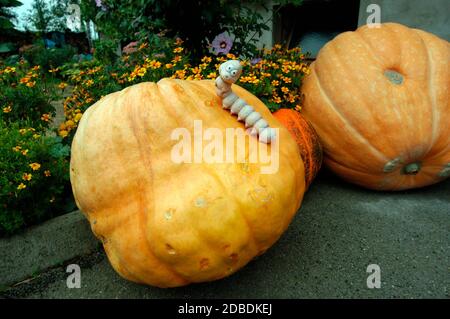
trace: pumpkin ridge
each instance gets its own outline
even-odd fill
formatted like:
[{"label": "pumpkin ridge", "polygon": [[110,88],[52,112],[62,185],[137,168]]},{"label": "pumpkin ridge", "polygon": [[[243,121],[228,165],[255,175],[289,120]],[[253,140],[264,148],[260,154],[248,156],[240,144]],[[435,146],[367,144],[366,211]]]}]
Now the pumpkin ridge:
[{"label": "pumpkin ridge", "polygon": [[[139,146],[138,149],[140,156],[146,167],[146,171],[149,175],[148,181],[152,185],[146,188],[142,187],[142,189],[147,189],[144,195],[141,191],[140,193],[138,202],[140,207],[139,212],[140,218],[146,222],[148,218],[144,213],[153,215],[155,210],[154,205],[154,198],[149,198],[149,192],[151,193],[150,197],[154,197],[153,190],[154,173],[153,172],[150,158],[151,156],[151,149],[144,146],[152,144],[150,143],[145,129],[142,129],[142,120],[146,118],[140,115],[140,105],[131,103],[131,112],[128,112],[128,120],[134,136]],[[144,227],[149,227],[146,223],[140,223],[140,230],[143,235],[145,246],[147,251],[154,261],[162,265],[171,273],[176,277],[181,279],[182,282],[189,283],[190,281],[177,272],[168,264],[162,260],[156,257],[155,253],[153,251],[149,242],[148,236],[146,236]],[[152,99],[148,99],[147,103],[152,102]],[[142,185],[142,179],[137,182]],[[165,106],[164,110],[171,109],[166,107]],[[146,281],[140,278],[143,282]],[[144,89],[144,95],[146,92]]]},{"label": "pumpkin ridge", "polygon": [[[358,37],[359,37],[361,43],[366,47],[369,52],[373,52],[372,46],[367,40],[364,36],[363,33],[357,31],[352,33]],[[368,56],[372,57],[372,61],[376,61],[380,68],[382,68],[384,64],[381,60],[379,60],[378,56],[374,54],[369,54]]]},{"label": "pumpkin ridge", "polygon": [[331,160],[332,162],[349,170],[354,171],[358,173],[362,173],[366,174],[367,172],[362,170],[358,168],[352,167],[343,163],[339,160],[335,158],[332,156],[328,155],[326,158],[328,159],[326,160]]},{"label": "pumpkin ridge", "polygon": [[[165,113],[166,111],[170,116],[170,118],[175,120],[177,127],[182,127],[182,123],[181,125],[179,118],[184,119],[183,117],[178,116],[177,112],[174,111],[172,107],[164,108]],[[161,81],[166,80],[168,79],[164,78],[162,79],[156,83],[156,87],[157,87],[156,93],[159,97],[159,101],[164,101],[162,90],[163,90]],[[179,100],[178,96],[175,94],[172,95],[174,99]],[[169,89],[173,89],[172,87]]]},{"label": "pumpkin ridge", "polygon": [[350,123],[337,108],[329,97],[324,90],[318,75],[314,73],[314,77],[316,80],[318,87],[320,93],[326,102],[326,103],[330,105],[332,110],[337,114],[340,119],[355,135],[361,143],[367,146],[380,161],[385,162],[390,161],[382,152],[377,149]]},{"label": "pumpkin ridge", "polygon": [[[377,111],[374,112],[371,106],[371,102],[366,101],[366,98],[358,92],[363,91],[364,87],[358,80],[355,76],[352,67],[351,63],[347,63],[341,56],[345,56],[345,51],[342,55],[338,45],[333,45],[329,47],[333,52],[336,57],[340,57],[336,61],[342,68],[347,70],[346,77],[353,79],[352,84],[358,88],[357,95],[364,104],[364,109],[371,114],[373,118],[376,118],[375,113],[376,115]],[[379,145],[378,147],[374,145],[370,142],[370,137],[365,136],[361,131],[361,128],[357,128],[357,121],[350,121],[346,114],[340,111],[333,103],[334,108],[340,113],[342,118],[346,119],[348,124],[368,143],[371,147],[383,157],[383,163],[389,161],[389,157],[379,149]],[[353,40],[353,34],[359,32],[348,32],[348,36]],[[330,101],[333,101],[328,95],[326,89],[323,89],[323,91],[327,96]],[[391,154],[392,148],[388,148],[386,152]],[[318,77],[320,86],[322,86],[319,75]],[[380,65],[380,69],[382,69],[384,65]],[[371,56],[369,53],[365,56]]]},{"label": "pumpkin ridge", "polygon": [[433,80],[433,76],[432,76],[435,72],[434,63],[428,47],[424,39],[418,31],[413,30],[415,34],[417,34],[421,41],[427,53],[428,65],[428,87],[430,98],[430,102],[432,118],[431,120],[432,126],[432,131],[430,145],[428,150],[424,153],[424,157],[428,155],[433,148],[437,137],[437,127],[436,123],[437,119],[436,93],[434,87],[432,84]]},{"label": "pumpkin ridge", "polygon": [[[258,245],[252,228],[250,223],[245,215],[245,213],[241,213],[243,214],[239,214],[244,221],[248,229],[249,237],[254,248],[256,248],[256,253],[259,249],[259,245]],[[222,180],[215,174],[209,173],[209,175],[213,177],[223,189],[227,189],[227,188]],[[237,202],[241,202],[234,192],[232,192],[231,195]],[[248,153],[246,153],[246,159],[248,159]]]},{"label": "pumpkin ridge", "polygon": [[[306,152],[308,156],[306,157],[308,157],[305,164],[307,164],[308,168],[308,176],[310,176],[313,172],[313,166],[314,158],[313,160],[312,148],[311,151],[308,151]],[[311,136],[306,136],[302,130],[297,130],[300,134],[303,141],[308,142],[308,141],[311,143],[306,143],[303,145],[302,146],[306,149],[308,144],[315,145],[310,137]],[[299,122],[294,120],[293,121],[294,123]]]},{"label": "pumpkin ridge", "polygon": [[299,144],[298,147],[303,149],[300,151],[301,155],[305,154],[307,156],[302,157],[303,163],[304,161],[305,171],[305,177],[308,176],[308,181],[313,171],[313,166],[314,160],[312,152],[312,148],[310,152],[308,148],[307,149],[307,145],[312,143],[313,141],[309,138],[303,134],[302,130],[298,129],[296,125],[301,125],[299,122],[294,119],[290,118],[289,117],[288,123],[296,135],[299,136],[304,143]]}]

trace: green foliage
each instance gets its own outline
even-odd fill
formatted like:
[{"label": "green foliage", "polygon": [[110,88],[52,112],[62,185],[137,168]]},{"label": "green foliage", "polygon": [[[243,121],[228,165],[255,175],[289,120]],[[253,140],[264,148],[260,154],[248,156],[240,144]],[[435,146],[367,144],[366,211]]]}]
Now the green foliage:
[{"label": "green foliage", "polygon": [[[269,20],[264,20],[256,7],[263,8],[264,1],[253,0],[244,2],[240,0],[208,0],[194,1],[172,0],[103,0],[101,7],[96,7],[94,1],[88,0],[81,0],[81,7],[82,15],[93,19],[99,28],[100,32],[122,43],[127,43],[131,41],[147,39],[150,33],[154,34],[163,33],[169,37],[174,37],[178,36],[185,40],[187,49],[193,54],[193,58],[198,60],[209,51],[209,45],[217,35],[223,32],[227,32],[234,35],[234,52],[243,56],[250,57],[255,53],[257,40],[264,30],[268,30]],[[297,5],[298,1],[282,1],[282,5],[292,2]]]},{"label": "green foliage", "polygon": [[30,125],[41,131],[49,127],[49,120],[55,113],[55,109],[51,104],[51,100],[56,98],[55,92],[52,87],[48,85],[42,69],[38,66],[30,68],[28,64],[23,61],[13,66],[8,66],[0,69],[0,90],[2,93],[0,96],[0,119],[6,123],[21,122],[26,122]]},{"label": "green foliage", "polygon": [[71,46],[67,45],[61,48],[45,48],[43,43],[37,43],[23,53],[23,57],[32,65],[38,65],[42,67],[42,69],[47,71],[61,66],[65,63],[69,62],[77,52],[75,48]]},{"label": "green foliage", "polygon": [[15,0],[0,0],[0,30],[5,30],[13,28],[13,24],[11,21],[14,17],[14,16],[9,9],[13,7],[17,7],[22,5],[23,4],[19,1]]},{"label": "green foliage", "polygon": [[94,54],[94,58],[96,59],[105,65],[111,65],[115,63],[118,57],[117,53],[116,53],[118,48],[119,42],[115,40],[106,39],[102,39],[102,40],[97,41],[94,43],[95,49]]},{"label": "green foliage", "polygon": [[74,208],[73,201],[70,194],[69,173],[69,147],[61,143],[61,137],[39,135],[33,128],[23,127],[17,122],[7,126],[0,120],[0,236],[9,235],[25,227],[42,221]]},{"label": "green foliage", "polygon": [[64,31],[66,24],[66,11],[67,1],[60,1],[50,2],[43,0],[34,0],[31,11],[26,18],[33,28],[40,33],[44,33],[52,31]]}]

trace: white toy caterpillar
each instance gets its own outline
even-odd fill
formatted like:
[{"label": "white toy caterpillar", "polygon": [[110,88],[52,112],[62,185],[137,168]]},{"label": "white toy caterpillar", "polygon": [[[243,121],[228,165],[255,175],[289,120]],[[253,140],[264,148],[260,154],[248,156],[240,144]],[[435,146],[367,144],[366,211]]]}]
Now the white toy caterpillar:
[{"label": "white toy caterpillar", "polygon": [[237,96],[231,89],[231,85],[237,81],[242,72],[242,67],[239,61],[235,60],[230,60],[220,65],[219,70],[219,75],[215,82],[217,95],[223,99],[222,104],[222,108],[231,110],[231,114],[237,114],[238,118],[238,121],[244,121],[246,129],[252,127],[251,134],[256,136],[257,134],[260,141],[268,144],[276,138],[275,130],[269,127],[267,121],[262,118],[261,114],[255,111],[253,107],[249,105],[242,99]]}]

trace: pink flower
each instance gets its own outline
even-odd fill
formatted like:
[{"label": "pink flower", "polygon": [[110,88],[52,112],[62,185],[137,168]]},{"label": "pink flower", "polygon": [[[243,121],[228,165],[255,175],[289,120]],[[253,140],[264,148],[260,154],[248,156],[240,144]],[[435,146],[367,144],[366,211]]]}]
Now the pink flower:
[{"label": "pink flower", "polygon": [[233,45],[233,40],[224,32],[216,36],[212,42],[212,48],[213,48],[216,55],[223,54],[225,54],[224,55],[229,53]]},{"label": "pink flower", "polygon": [[132,42],[131,42],[123,48],[123,53],[128,54],[130,54],[137,51],[137,48],[138,42],[136,41]]}]

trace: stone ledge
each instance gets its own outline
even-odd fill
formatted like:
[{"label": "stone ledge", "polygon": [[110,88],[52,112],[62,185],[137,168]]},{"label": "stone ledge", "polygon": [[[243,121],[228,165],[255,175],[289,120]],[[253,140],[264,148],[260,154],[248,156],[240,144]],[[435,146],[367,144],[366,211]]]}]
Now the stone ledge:
[{"label": "stone ledge", "polygon": [[92,233],[89,224],[80,211],[76,211],[52,219],[44,223],[31,228],[22,233],[9,238],[0,239],[0,286],[4,287],[9,286],[43,271],[48,268],[56,266],[76,257],[88,254],[98,249],[100,243]]}]

